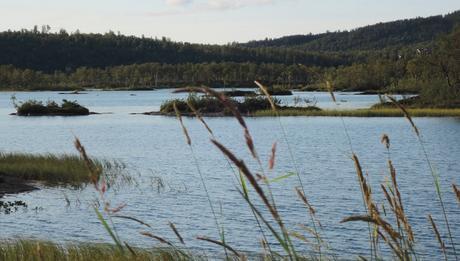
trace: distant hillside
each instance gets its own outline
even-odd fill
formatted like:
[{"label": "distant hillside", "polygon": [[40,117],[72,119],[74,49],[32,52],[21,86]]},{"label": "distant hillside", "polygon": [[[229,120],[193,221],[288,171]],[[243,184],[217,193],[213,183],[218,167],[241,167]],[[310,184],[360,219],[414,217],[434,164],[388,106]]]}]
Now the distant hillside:
[{"label": "distant hillside", "polygon": [[216,63],[230,62],[241,63],[272,63],[288,65],[299,64],[310,66],[328,67],[343,65],[349,65],[356,62],[363,62],[370,57],[375,57],[382,54],[382,49],[393,48],[393,57],[403,49],[417,43],[430,42],[442,35],[451,32],[453,28],[460,20],[460,10],[449,15],[420,18],[378,24],[357,29],[347,32],[338,32],[313,35],[305,35],[289,36],[271,40],[255,41],[244,44],[220,45],[207,45],[173,42],[169,40],[119,35],[112,32],[104,34],[94,34],[68,33],[64,31],[57,33],[48,33],[49,28],[45,26],[39,31],[37,26],[34,30],[0,32],[0,64],[7,65],[12,65],[18,68],[38,70],[46,72],[60,71],[71,72],[80,67],[101,68],[125,65],[149,63],[179,64]]},{"label": "distant hillside", "polygon": [[460,11],[456,11],[448,15],[442,16],[441,15],[424,18],[409,19],[377,24],[359,28],[349,31],[324,33],[315,35],[295,35],[283,37],[275,39],[268,39],[260,41],[251,41],[241,46],[256,48],[265,47],[287,47],[307,51],[329,51],[374,50],[391,47],[404,46],[436,40],[440,35],[450,33],[456,25],[460,23]]},{"label": "distant hillside", "polygon": [[248,62],[260,64],[265,63],[293,64],[300,63],[307,65],[313,65],[325,67],[349,64],[350,59],[342,54],[324,54],[305,52],[300,50],[273,48],[250,48],[233,45],[204,45],[173,42],[166,39],[156,39],[117,35],[113,33],[101,34],[85,34],[75,33],[69,34],[64,31],[57,33],[49,33],[36,30],[25,30],[18,32],[0,32],[0,64],[49,72],[58,71],[73,71],[79,67],[102,68],[114,66],[147,63],[160,63],[173,64],[196,63],[231,62],[243,63]]}]

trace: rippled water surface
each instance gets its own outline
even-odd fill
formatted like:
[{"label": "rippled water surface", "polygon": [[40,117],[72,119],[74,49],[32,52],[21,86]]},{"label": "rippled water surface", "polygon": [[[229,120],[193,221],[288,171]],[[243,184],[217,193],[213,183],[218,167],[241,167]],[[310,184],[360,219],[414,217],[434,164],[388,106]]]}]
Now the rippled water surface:
[{"label": "rippled water surface", "polygon": [[[110,190],[107,196],[113,205],[127,203],[121,214],[132,216],[151,224],[156,234],[175,239],[167,224],[173,221],[187,241],[188,246],[198,250],[221,251],[212,245],[194,240],[197,235],[217,238],[216,229],[191,151],[186,145],[179,124],[175,118],[159,116],[130,115],[134,113],[157,110],[163,100],[181,96],[171,94],[169,89],[150,92],[92,92],[80,95],[60,95],[54,92],[16,93],[18,101],[32,98],[41,100],[65,98],[75,100],[97,112],[113,112],[109,114],[76,117],[20,117],[7,115],[15,110],[9,100],[13,93],[0,93],[0,151],[76,153],[72,143],[74,135],[81,139],[91,156],[123,161],[138,184]],[[383,202],[378,185],[387,180],[386,151],[380,141],[381,133],[387,133],[391,140],[391,156],[398,173],[399,183],[407,213],[415,231],[418,251],[427,257],[440,255],[427,219],[430,212],[442,228],[441,216],[429,170],[420,145],[407,122],[402,118],[346,118],[324,117],[282,117],[281,122],[295,158],[291,158],[277,118],[246,118],[263,164],[267,164],[273,141],[278,143],[275,170],[267,175],[273,178],[294,171],[294,161],[298,164],[308,198],[316,208],[324,229],[325,237],[337,253],[351,257],[361,254],[367,255],[369,246],[367,225],[360,223],[340,224],[340,220],[348,215],[364,213],[359,187],[351,158],[351,148],[356,152],[373,185],[377,201]],[[35,238],[58,241],[111,242],[110,238],[97,220],[92,205],[97,196],[92,187],[81,190],[44,187],[40,190],[20,195],[6,196],[5,200],[24,200],[29,206],[27,211],[19,211],[10,215],[0,214],[1,238]],[[219,217],[224,225],[228,243],[239,250],[261,251],[259,233],[250,211],[235,189],[232,172],[221,153],[210,143],[208,134],[196,120],[188,118],[183,121],[190,132],[193,149]],[[440,176],[448,211],[456,243],[460,243],[460,210],[450,189],[450,183],[460,183],[460,118],[416,118],[415,122],[421,131],[428,154]],[[273,184],[274,193],[281,213],[291,229],[302,232],[299,225],[308,223],[308,214],[294,194],[294,187],[299,184],[294,176]],[[233,118],[207,118],[207,122],[214,131],[217,139],[246,161],[255,172],[259,169],[247,150],[241,129]],[[134,245],[150,246],[153,242],[138,234],[143,229],[136,223],[124,220],[114,220],[121,239]],[[367,107],[378,101],[378,97],[371,95],[337,94],[341,108],[358,108]],[[324,108],[334,108],[327,93],[295,93],[303,97],[317,100],[317,105]],[[344,132],[344,124],[350,136],[351,146]],[[292,97],[283,97],[284,102],[292,104]],[[299,249],[311,249],[299,242]],[[157,185],[160,178],[164,184],[163,189]],[[71,201],[69,206],[66,202],[66,196]]]}]

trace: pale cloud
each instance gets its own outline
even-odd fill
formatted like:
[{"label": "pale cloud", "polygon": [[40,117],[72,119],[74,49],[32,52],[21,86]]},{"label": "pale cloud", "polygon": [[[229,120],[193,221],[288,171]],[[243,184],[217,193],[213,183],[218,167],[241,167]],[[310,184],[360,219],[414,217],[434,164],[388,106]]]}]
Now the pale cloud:
[{"label": "pale cloud", "polygon": [[[257,6],[273,4],[276,2],[281,2],[281,0],[165,0],[167,5],[172,7],[169,9],[163,10],[156,12],[151,12],[147,15],[154,16],[164,16],[175,15],[192,14],[208,12],[213,11],[219,11],[234,10],[252,6]],[[283,0],[286,1],[294,1],[292,0]]]},{"label": "pale cloud", "polygon": [[166,4],[172,6],[183,6],[191,4],[194,1],[192,0],[166,0]]},{"label": "pale cloud", "polygon": [[275,0],[208,0],[207,3],[207,7],[213,9],[225,10],[230,9],[236,9],[246,7],[246,6],[261,5],[271,4],[275,2]]}]

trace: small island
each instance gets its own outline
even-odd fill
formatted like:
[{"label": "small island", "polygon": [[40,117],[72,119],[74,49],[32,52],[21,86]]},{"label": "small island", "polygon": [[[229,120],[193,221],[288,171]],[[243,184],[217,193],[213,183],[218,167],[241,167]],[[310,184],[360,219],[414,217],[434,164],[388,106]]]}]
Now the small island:
[{"label": "small island", "polygon": [[[193,116],[196,114],[194,110],[203,116],[212,117],[232,116],[232,112],[226,107],[216,98],[204,95],[203,97],[195,94],[191,94],[185,99],[174,99],[166,101],[160,106],[160,111],[148,112],[142,113],[146,115],[154,115],[175,116],[174,103],[180,113],[185,116]],[[232,103],[233,103],[241,114],[247,116],[256,116],[257,112],[271,110],[272,108],[271,104],[268,98],[264,96],[245,96],[243,100],[238,100],[228,97],[226,98]],[[276,98],[271,98],[277,110],[281,111],[288,110],[293,110],[305,112],[320,111],[322,110],[315,106],[298,107],[282,105],[280,100]]]},{"label": "small island", "polygon": [[60,105],[54,101],[48,101],[45,105],[43,102],[35,100],[30,100],[23,102],[16,102],[15,98],[12,98],[14,106],[17,112],[12,114],[19,116],[82,116],[91,114],[89,110],[85,107],[79,104],[75,101],[71,101],[64,99]]}]

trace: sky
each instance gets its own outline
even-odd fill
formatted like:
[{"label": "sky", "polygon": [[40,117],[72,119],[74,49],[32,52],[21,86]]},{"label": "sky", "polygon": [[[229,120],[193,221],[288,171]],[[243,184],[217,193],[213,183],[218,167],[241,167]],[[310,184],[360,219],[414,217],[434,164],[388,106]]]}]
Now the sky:
[{"label": "sky", "polygon": [[232,42],[243,42],[296,34],[321,33],[326,31],[347,30],[367,25],[406,18],[423,17],[448,13],[460,9],[460,0],[77,0],[0,0],[0,31],[10,30],[31,29],[35,25],[50,25],[53,32],[62,28],[70,32],[78,31],[86,33],[104,33],[110,31],[119,32],[123,34],[150,37],[166,37],[175,41],[199,43],[224,44]]}]

